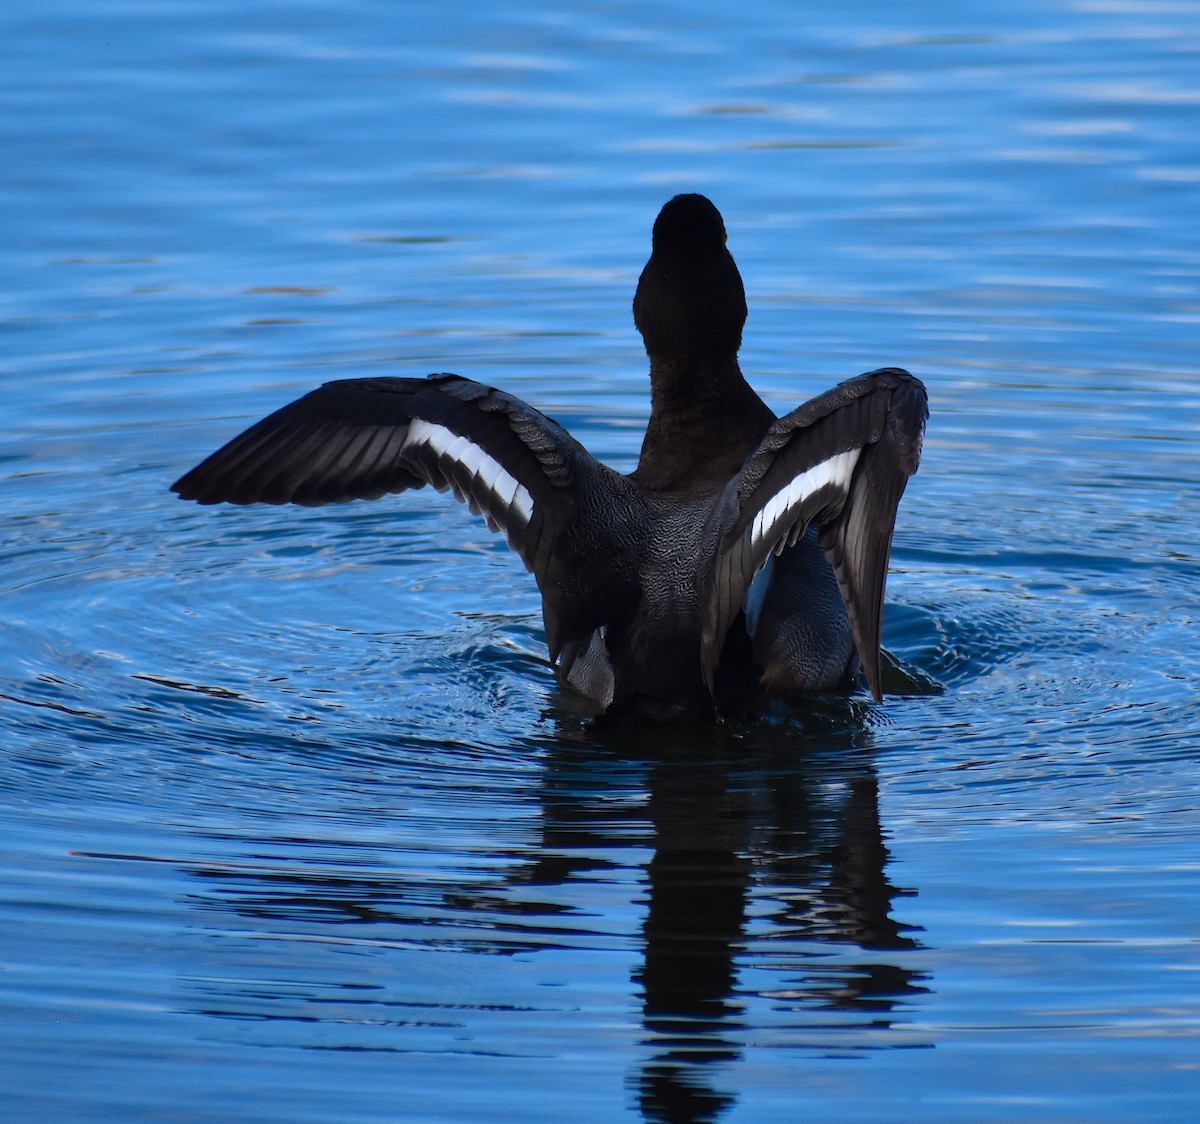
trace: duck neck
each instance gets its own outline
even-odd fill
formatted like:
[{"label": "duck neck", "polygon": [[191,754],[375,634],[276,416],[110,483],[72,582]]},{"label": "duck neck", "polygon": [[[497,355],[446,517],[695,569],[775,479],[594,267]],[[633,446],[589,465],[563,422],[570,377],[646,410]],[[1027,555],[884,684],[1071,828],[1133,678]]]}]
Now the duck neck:
[{"label": "duck neck", "polygon": [[776,417],[743,378],[735,355],[719,360],[682,362],[650,356],[651,412],[634,480],[652,490],[711,491],[713,485],[724,485],[759,442]]}]

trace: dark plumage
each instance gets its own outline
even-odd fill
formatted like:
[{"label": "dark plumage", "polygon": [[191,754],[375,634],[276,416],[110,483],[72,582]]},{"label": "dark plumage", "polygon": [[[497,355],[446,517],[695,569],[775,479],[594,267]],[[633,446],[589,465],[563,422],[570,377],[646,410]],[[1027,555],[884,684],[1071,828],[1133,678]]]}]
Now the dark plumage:
[{"label": "dark plumage", "polygon": [[702,195],[679,195],[665,205],[654,224],[651,255],[640,278],[632,309],[650,360],[651,414],[636,470],[624,477],[595,460],[566,430],[516,397],[450,374],[341,380],[324,385],[254,425],[172,485],[182,498],[201,502],[325,504],[380,496],[427,484],[452,491],[508,537],[541,589],[548,647],[559,677],[615,715],[660,717],[706,714],[746,704],[762,692],[789,697],[852,686],[860,667],[875,698],[881,698],[879,645],[884,585],[897,504],[918,463],[927,411],[923,384],[902,369],[882,369],[850,379],[778,420],[745,381],[736,360],[746,313],[744,289],[717,209]]}]

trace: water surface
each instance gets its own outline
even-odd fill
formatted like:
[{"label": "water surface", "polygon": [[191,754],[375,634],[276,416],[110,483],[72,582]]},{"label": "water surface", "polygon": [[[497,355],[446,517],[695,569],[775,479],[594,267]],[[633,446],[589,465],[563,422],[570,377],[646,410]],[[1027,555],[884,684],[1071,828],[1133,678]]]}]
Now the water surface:
[{"label": "water surface", "polygon": [[[1195,3],[831,4],[544,4],[143,4],[10,1],[0,19],[0,323],[3,385],[0,676],[0,1091],[14,1120],[1164,1120],[1200,1111],[1199,741],[1200,385],[1200,5]],[[859,370],[902,364],[927,381],[933,409],[924,463],[903,500],[894,551],[884,643],[912,681],[878,706],[861,697],[735,727],[602,734],[589,730],[546,666],[537,592],[513,555],[448,497],[424,493],[331,509],[197,509],[165,491],[178,474],[264,412],[328,378],[451,370],[527,397],[619,469],[633,466],[647,410],[645,362],[628,307],[658,207],[687,190],[707,192],[724,212],[751,306],[742,359],[748,377],[780,412]]]}]

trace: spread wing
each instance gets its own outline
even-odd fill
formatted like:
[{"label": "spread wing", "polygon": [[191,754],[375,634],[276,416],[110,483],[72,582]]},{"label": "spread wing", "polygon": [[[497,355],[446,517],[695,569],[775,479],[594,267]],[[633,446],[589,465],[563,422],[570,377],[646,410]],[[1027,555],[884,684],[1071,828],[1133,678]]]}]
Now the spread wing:
[{"label": "spread wing", "polygon": [[[535,576],[542,591],[550,656],[556,661],[564,645],[603,623],[604,600],[611,600],[622,576],[604,568],[605,562],[622,556],[618,550],[603,551],[605,531],[595,518],[578,519],[582,510],[613,509],[601,500],[615,491],[628,491],[623,479],[592,457],[565,429],[516,397],[455,375],[440,374],[421,379],[383,377],[334,381],[324,385],[253,425],[171,485],[180,497],[208,505],[221,502],[317,505],[373,498],[427,485],[451,491],[504,536]],[[586,554],[590,567],[575,566],[575,554]]]},{"label": "spread wing", "polygon": [[710,688],[723,641],[758,571],[774,552],[782,552],[812,524],[820,526],[819,541],[836,577],[869,687],[876,698],[881,698],[879,650],[884,589],[897,506],[909,478],[917,469],[928,410],[924,386],[905,370],[886,368],[850,379],[778,420],[726,490],[718,509],[718,547],[706,580],[702,652],[704,674]]}]

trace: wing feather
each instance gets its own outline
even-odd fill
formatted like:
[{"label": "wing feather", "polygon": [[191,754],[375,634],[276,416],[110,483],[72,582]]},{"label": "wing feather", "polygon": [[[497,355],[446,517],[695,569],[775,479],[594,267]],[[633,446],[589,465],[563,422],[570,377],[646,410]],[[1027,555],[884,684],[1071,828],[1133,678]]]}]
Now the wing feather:
[{"label": "wing feather", "polygon": [[544,587],[559,534],[576,516],[588,489],[616,488],[618,477],[598,462],[559,425],[512,395],[451,375],[435,375],[425,379],[387,378],[340,380],[322,386],[258,422],[179,479],[171,488],[183,498],[210,505],[219,502],[318,505],[370,498],[427,485],[452,492],[503,534]]},{"label": "wing feather", "polygon": [[728,487],[718,510],[717,547],[706,584],[701,663],[710,689],[723,642],[755,578],[771,555],[785,550],[813,523],[821,527],[820,542],[836,576],[870,690],[881,698],[879,653],[884,585],[897,506],[908,479],[917,469],[928,410],[923,384],[903,370],[888,368],[859,376],[810,401],[777,422]]}]

